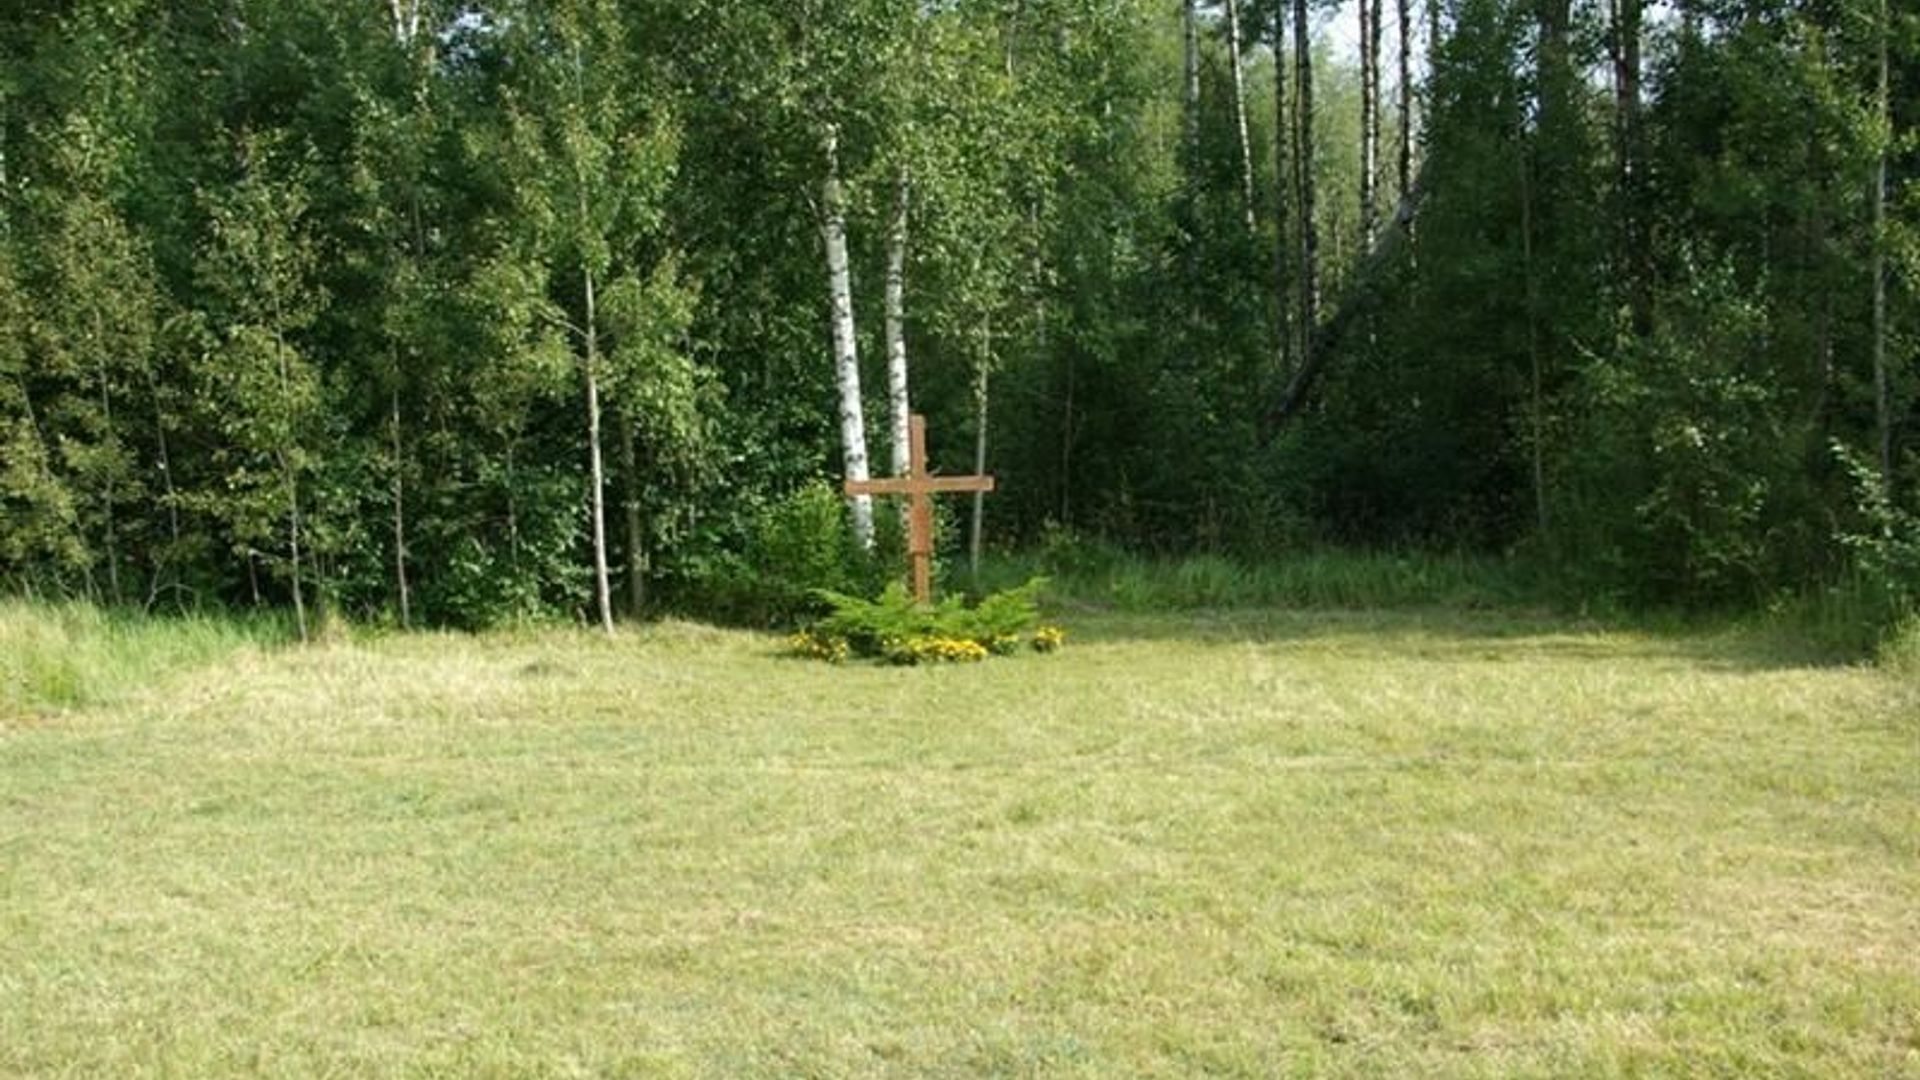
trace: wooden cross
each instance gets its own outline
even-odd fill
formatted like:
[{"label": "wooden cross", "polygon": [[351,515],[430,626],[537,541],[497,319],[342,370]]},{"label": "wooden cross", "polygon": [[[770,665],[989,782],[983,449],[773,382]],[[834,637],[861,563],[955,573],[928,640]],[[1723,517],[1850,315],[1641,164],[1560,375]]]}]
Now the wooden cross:
[{"label": "wooden cross", "polygon": [[931,495],[995,491],[995,479],[990,476],[934,477],[927,471],[926,422],[924,416],[915,413],[910,419],[910,450],[907,477],[861,481],[849,480],[844,484],[846,495],[908,496],[910,500],[908,548],[911,562],[915,596],[920,604],[931,603],[931,563],[934,546],[934,528]]}]

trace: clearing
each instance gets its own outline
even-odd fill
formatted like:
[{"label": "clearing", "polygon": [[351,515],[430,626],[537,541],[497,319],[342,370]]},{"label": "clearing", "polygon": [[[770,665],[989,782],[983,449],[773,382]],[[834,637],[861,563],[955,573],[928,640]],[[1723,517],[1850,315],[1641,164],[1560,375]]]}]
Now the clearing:
[{"label": "clearing", "polygon": [[108,705],[0,719],[0,1073],[107,1075],[1375,1075],[1920,1074],[1920,684],[1869,668],[1807,665],[1735,634],[1657,635],[1504,615],[1271,613],[1075,618],[1064,654],[931,669],[837,668],[782,657],[775,638],[668,623],[607,641],[583,632],[377,638],[299,650],[239,650]]}]

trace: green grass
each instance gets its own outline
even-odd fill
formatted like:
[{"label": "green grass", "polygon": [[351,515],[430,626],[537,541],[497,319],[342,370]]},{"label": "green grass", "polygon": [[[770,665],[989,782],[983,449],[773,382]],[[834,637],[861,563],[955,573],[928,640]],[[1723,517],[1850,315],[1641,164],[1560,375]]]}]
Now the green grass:
[{"label": "green grass", "polygon": [[1299,552],[1263,561],[1245,561],[1217,555],[1158,557],[1127,553],[1081,540],[1056,550],[1000,555],[983,566],[980,587],[985,591],[1010,587],[1039,574],[1048,577],[1057,596],[1076,605],[1134,613],[1203,609],[1317,608],[1322,609],[1444,607],[1456,609],[1511,608],[1534,602],[1544,593],[1521,565],[1494,558],[1450,553],[1324,550]]},{"label": "green grass", "polygon": [[219,660],[242,650],[286,641],[288,634],[280,621],[268,618],[241,619],[229,616],[190,616],[159,618],[107,611],[83,604],[52,605],[0,598],[0,718],[30,710],[110,704],[124,700],[169,674]]},{"label": "green grass", "polygon": [[672,623],[606,641],[583,632],[391,637],[297,649],[187,650],[195,664],[92,708],[0,710],[0,1075],[755,1076],[759,1075],[1920,1076],[1920,682],[1868,667],[1804,666],[1766,641],[1734,633],[1644,634],[1511,614],[1214,612],[1080,615],[1064,654],[928,669],[829,666],[781,658],[777,638]]}]

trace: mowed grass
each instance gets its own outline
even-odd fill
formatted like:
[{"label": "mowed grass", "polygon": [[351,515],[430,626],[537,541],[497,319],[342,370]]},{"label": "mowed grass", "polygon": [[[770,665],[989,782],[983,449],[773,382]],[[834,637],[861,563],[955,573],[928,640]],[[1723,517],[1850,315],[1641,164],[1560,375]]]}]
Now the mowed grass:
[{"label": "mowed grass", "polygon": [[1276,1076],[1920,1075],[1920,684],[1865,667],[1805,666],[1746,637],[1630,634],[1508,614],[1201,612],[1170,616],[1080,615],[1066,653],[939,669],[836,668],[779,657],[776,638],[670,623],[605,641],[583,632],[397,637],[300,649],[241,647],[106,706],[0,714],[0,1074],[118,1076]]}]

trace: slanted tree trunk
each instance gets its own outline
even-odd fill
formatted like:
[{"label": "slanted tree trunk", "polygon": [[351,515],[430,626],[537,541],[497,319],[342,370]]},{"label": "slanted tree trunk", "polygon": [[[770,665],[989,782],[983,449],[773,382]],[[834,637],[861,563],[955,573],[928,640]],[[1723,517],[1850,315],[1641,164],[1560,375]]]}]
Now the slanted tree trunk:
[{"label": "slanted tree trunk", "polygon": [[597,612],[603,630],[610,635],[614,632],[606,533],[605,490],[605,475],[602,445],[602,415],[598,369],[597,317],[594,273],[586,268],[583,273],[585,305],[585,322],[583,328],[585,360],[584,367],[587,402],[587,429],[590,463],[592,538]]},{"label": "slanted tree trunk", "polygon": [[646,604],[646,555],[644,521],[642,512],[640,468],[635,427],[627,410],[621,409],[617,415],[618,436],[620,441],[621,465],[624,481],[622,490],[625,533],[624,555],[625,559],[624,574],[627,591],[627,614],[630,619],[639,619],[644,612]]},{"label": "slanted tree trunk", "polygon": [[909,227],[910,181],[907,169],[903,166],[896,172],[894,198],[887,243],[887,275],[885,285],[885,332],[887,359],[892,475],[905,476],[909,470],[910,418],[911,414],[905,329],[905,281]]},{"label": "slanted tree trunk", "polygon": [[[823,190],[821,226],[828,267],[832,331],[839,396],[843,464],[847,481],[870,480],[865,431],[846,233],[845,207],[839,172],[837,129],[829,125],[824,138],[826,169]],[[863,495],[850,498],[855,536],[862,548],[871,552],[874,542],[874,523],[871,497]]]},{"label": "slanted tree trunk", "polygon": [[1296,194],[1296,246],[1299,262],[1298,299],[1300,352],[1297,372],[1313,367],[1314,334],[1318,316],[1317,243],[1315,215],[1313,74],[1307,0],[1292,0],[1295,86],[1294,167]]},{"label": "slanted tree trunk", "polygon": [[401,625],[403,629],[411,629],[411,612],[410,589],[407,568],[407,552],[403,470],[404,456],[401,409],[397,383],[391,392],[390,417],[392,468],[392,518],[395,580],[398,597]]},{"label": "slanted tree trunk", "polygon": [[1882,147],[1875,163],[1871,194],[1872,218],[1872,251],[1870,272],[1872,279],[1872,362],[1875,387],[1878,465],[1884,489],[1891,498],[1895,481],[1891,389],[1887,358],[1888,316],[1887,306],[1886,227],[1887,177],[1892,129],[1889,44],[1891,28],[1888,0],[1880,0],[1877,69],[1877,107],[1882,128]]},{"label": "slanted tree trunk", "polygon": [[1245,96],[1245,84],[1239,9],[1239,0],[1226,0],[1225,5],[1231,78],[1232,102],[1237,137],[1244,223],[1250,236],[1256,229],[1254,172]]}]

